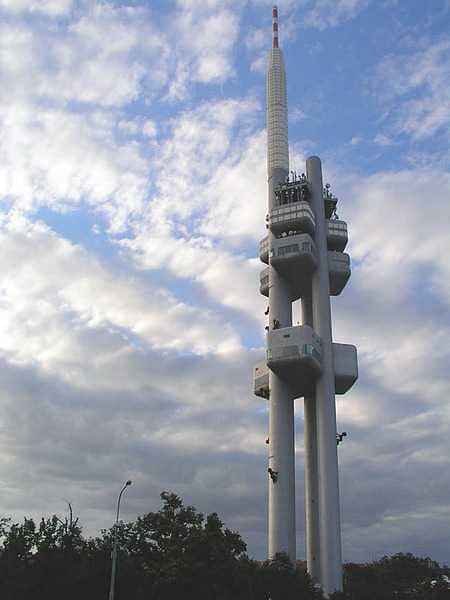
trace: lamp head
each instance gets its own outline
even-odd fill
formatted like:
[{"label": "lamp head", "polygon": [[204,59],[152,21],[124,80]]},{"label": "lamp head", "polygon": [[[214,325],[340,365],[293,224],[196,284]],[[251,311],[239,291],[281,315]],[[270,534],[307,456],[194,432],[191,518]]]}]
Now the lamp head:
[{"label": "lamp head", "polygon": [[125,484],[127,486],[128,486],[132,485],[132,481],[131,480],[127,480]]}]

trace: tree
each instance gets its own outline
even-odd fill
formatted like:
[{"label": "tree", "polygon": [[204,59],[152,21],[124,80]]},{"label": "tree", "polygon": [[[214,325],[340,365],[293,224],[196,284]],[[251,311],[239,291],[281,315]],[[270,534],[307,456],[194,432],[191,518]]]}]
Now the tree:
[{"label": "tree", "polygon": [[423,558],[417,557],[409,553],[399,553],[392,556],[386,556],[379,560],[372,563],[363,565],[353,564],[345,565],[345,585],[346,597],[352,600],[443,600],[449,598],[447,585],[442,576],[443,572],[439,564],[427,557]]},{"label": "tree", "polygon": [[12,523],[3,519],[0,528],[3,543],[0,552],[0,583],[1,597],[17,600],[24,598],[45,598],[49,600],[60,597],[71,598],[81,569],[82,551],[85,543],[82,537],[81,529],[73,519],[62,521],[55,515],[47,520],[43,518],[37,527],[33,519],[25,518],[23,523]]},{"label": "tree", "polygon": [[[217,514],[213,513],[205,517],[192,506],[185,506],[177,494],[162,492],[161,497],[163,504],[159,512],[150,512],[131,523],[119,523],[117,532],[119,549],[119,573],[116,590],[117,598],[143,597],[161,600],[179,597],[185,599],[196,598],[218,599],[232,597],[239,598],[240,559],[245,555],[246,546],[239,534],[224,527]],[[90,542],[91,553],[108,557],[112,547],[113,529],[103,531],[101,536]]]},{"label": "tree", "polygon": [[271,600],[298,600],[299,598],[307,600],[318,600],[323,598],[321,590],[316,587],[307,573],[302,569],[292,563],[287,555],[283,553],[279,553],[272,560],[266,561],[262,564],[259,575],[258,589],[260,596],[257,597],[266,599],[269,596]]},{"label": "tree", "polygon": [[[156,512],[150,512],[129,523],[120,522],[117,527],[119,550],[119,566],[116,593],[116,600],[313,600],[322,600],[323,596],[301,565],[292,563],[285,554],[277,554],[273,560],[262,562],[251,560],[246,554],[246,544],[238,533],[226,528],[216,512],[205,516],[191,506],[185,506],[177,494],[162,492],[162,507]],[[25,518],[22,523],[14,523],[7,519],[0,519],[0,596],[3,600],[89,600],[108,597],[114,527],[103,531],[95,538],[85,539],[69,505],[71,515],[63,520],[55,516],[44,518],[37,524],[31,518]],[[369,564],[350,564],[345,566],[344,593],[334,595],[332,600],[450,600],[449,571],[428,558],[419,558],[409,554],[397,554]]]}]

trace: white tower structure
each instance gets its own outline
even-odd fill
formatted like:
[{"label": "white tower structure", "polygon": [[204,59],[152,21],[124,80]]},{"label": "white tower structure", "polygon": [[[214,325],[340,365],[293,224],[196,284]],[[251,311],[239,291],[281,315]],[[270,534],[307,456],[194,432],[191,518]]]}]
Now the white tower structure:
[{"label": "white tower structure", "polygon": [[[348,240],[346,223],[338,219],[336,212],[337,200],[327,186],[323,188],[321,160],[314,156],[306,160],[306,175],[289,174],[288,134],[286,80],[283,55],[278,42],[278,11],[274,6],[272,48],[269,54],[267,74],[267,119],[268,213],[266,219],[268,234],[260,243],[260,260],[268,265],[260,274],[260,292],[268,298],[267,357],[254,368],[254,394],[269,400],[268,519],[268,553],[270,558],[281,552],[287,553],[293,562],[296,557],[294,399],[304,397],[306,547],[308,571],[321,586],[326,594],[342,589],[342,572],[335,394],[343,394],[353,385],[358,376],[356,347],[332,342],[330,296],[340,295],[350,276],[350,257],[343,252]],[[302,308],[302,326],[292,326],[292,303],[300,298]]]}]

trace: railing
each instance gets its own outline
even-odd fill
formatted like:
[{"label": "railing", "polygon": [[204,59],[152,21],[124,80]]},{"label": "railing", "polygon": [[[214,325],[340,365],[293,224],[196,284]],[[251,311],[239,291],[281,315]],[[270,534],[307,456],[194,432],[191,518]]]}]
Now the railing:
[{"label": "railing", "polygon": [[279,258],[285,257],[290,258],[290,255],[297,255],[305,257],[305,255],[311,255],[315,256],[315,246],[309,234],[302,233],[294,235],[276,238],[278,239],[273,240],[272,253],[272,261],[275,261]]},{"label": "railing", "polygon": [[303,344],[301,345],[292,345],[273,348],[268,348],[266,351],[267,360],[282,360],[283,358],[287,359],[291,357],[300,359],[304,356],[311,356],[320,362],[322,359],[321,353],[311,344]]},{"label": "railing", "polygon": [[289,244],[291,245],[287,245],[279,247],[277,255],[279,256],[283,256],[287,254],[296,253],[300,252],[299,251],[299,244]]},{"label": "railing", "polygon": [[278,186],[275,190],[275,198],[278,205],[285,205],[296,202],[308,200],[310,193],[306,179],[300,179],[302,178],[292,181],[286,182]]}]

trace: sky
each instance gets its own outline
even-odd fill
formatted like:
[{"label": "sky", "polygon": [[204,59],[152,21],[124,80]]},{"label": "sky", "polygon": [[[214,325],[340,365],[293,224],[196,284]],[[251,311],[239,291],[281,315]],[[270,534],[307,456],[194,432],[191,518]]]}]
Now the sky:
[{"label": "sky", "polygon": [[[258,241],[265,235],[264,218],[266,211],[265,64],[271,36],[271,1],[259,0],[0,0],[0,513],[20,520],[25,516],[64,515],[69,500],[89,536],[112,524],[117,494],[126,478],[134,480],[123,499],[121,516],[126,520],[159,508],[161,490],[173,491],[205,513],[217,511],[227,526],[240,531],[253,558],[266,557],[268,403],[252,394],[252,366],[264,356],[265,299],[259,295]],[[351,392],[337,398],[338,431],[349,432],[339,451],[344,561],[366,561],[403,550],[450,561],[450,344],[450,151],[450,0],[279,0],[280,36],[287,67],[291,166],[301,173],[307,155],[320,155],[326,179],[339,199],[338,215],[348,222],[353,276],[341,296],[332,300],[335,341],[358,346],[360,377]],[[296,400],[297,557],[304,558],[303,400]]]}]

